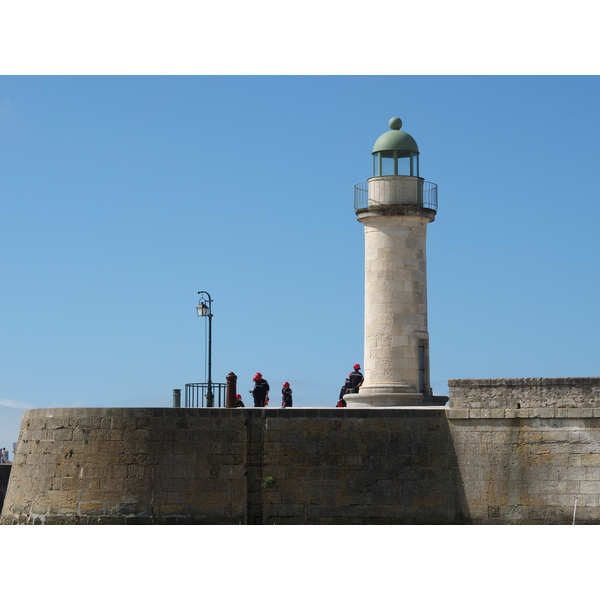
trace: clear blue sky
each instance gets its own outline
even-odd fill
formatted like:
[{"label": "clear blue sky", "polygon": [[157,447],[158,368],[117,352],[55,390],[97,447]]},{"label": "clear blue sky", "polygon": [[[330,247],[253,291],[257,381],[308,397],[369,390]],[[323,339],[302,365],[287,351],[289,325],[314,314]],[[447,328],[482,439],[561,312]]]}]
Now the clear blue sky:
[{"label": "clear blue sky", "polygon": [[232,370],[246,401],[254,372],[261,371],[275,389],[289,380],[298,406],[334,406],[342,382],[354,362],[363,362],[363,230],[353,212],[353,185],[370,177],[372,145],[396,115],[420,145],[422,177],[439,185],[439,214],[428,230],[428,284],[432,382],[435,393],[446,394],[448,378],[598,376],[600,319],[598,312],[599,199],[600,78],[571,76],[274,76],[168,77],[0,77],[1,227],[0,448],[16,442],[22,409],[38,407],[171,406],[172,389],[205,379],[205,320],[194,316],[198,290],[208,290],[213,298],[213,379],[220,382]]}]

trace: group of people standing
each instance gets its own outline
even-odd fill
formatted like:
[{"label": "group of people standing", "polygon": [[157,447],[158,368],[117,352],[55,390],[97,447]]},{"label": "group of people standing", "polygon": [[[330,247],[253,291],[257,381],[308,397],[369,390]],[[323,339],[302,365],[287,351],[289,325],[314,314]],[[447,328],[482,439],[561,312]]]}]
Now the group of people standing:
[{"label": "group of people standing", "polygon": [[[257,372],[253,378],[254,388],[248,392],[252,394],[254,402],[254,407],[266,407],[269,403],[269,396],[270,386],[266,379],[264,379],[261,373]],[[282,399],[281,408],[285,408],[292,407],[292,391],[289,382],[284,382],[282,386]],[[239,408],[245,407],[240,394],[236,394],[236,406]]]},{"label": "group of people standing", "polygon": [[[343,397],[345,394],[358,393],[361,386],[363,384],[364,378],[360,370],[360,364],[356,363],[346,379],[344,385],[341,389],[338,401],[335,407],[346,407],[347,404]],[[270,386],[266,379],[264,379],[261,373],[257,372],[253,378],[254,388],[248,392],[252,394],[254,402],[254,407],[265,407],[269,405],[269,396]],[[292,407],[292,391],[289,382],[284,382],[281,391],[282,397],[281,408]],[[244,409],[245,405],[240,394],[236,394],[236,407]]]}]

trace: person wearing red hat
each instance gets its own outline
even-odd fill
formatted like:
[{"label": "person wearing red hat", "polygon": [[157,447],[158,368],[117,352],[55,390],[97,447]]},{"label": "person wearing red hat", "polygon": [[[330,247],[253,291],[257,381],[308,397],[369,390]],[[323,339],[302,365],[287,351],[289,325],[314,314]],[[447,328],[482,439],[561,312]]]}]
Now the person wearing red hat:
[{"label": "person wearing red hat", "polygon": [[269,399],[268,394],[270,387],[267,381],[263,378],[261,373],[257,372],[253,378],[255,384],[254,389],[249,392],[252,393],[254,400],[254,407],[263,407],[267,405]]},{"label": "person wearing red hat", "polygon": [[242,396],[240,394],[236,394],[236,406],[237,408],[244,407],[246,407],[245,406],[242,400]]},{"label": "person wearing red hat", "polygon": [[350,383],[349,388],[350,386],[350,393],[358,393],[359,389],[365,379],[360,371],[360,364],[356,363],[353,367],[354,370],[348,376]]},{"label": "person wearing red hat", "polygon": [[292,390],[288,382],[284,382],[282,388],[282,408],[292,407]]}]

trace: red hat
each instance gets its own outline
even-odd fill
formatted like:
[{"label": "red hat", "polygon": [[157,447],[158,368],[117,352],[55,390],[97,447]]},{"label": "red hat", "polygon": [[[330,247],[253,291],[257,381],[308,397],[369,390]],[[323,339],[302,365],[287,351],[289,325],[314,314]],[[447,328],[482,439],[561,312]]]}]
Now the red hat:
[{"label": "red hat", "polygon": [[243,398],[242,397],[240,394],[236,394],[236,400],[239,399]]},{"label": "red hat", "polygon": [[289,388],[290,386],[291,385],[287,382],[284,382],[283,385],[284,388]]},{"label": "red hat", "polygon": [[353,367],[355,370],[359,370],[360,368],[360,364],[356,363],[356,365],[355,363]]},{"label": "red hat", "polygon": [[262,374],[259,372],[257,372],[253,378],[253,381],[256,381],[262,378]]}]

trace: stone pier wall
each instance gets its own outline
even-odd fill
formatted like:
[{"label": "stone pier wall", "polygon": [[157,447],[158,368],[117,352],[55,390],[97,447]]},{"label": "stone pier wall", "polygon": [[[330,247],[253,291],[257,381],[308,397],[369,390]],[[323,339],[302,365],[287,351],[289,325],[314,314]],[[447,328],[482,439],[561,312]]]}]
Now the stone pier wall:
[{"label": "stone pier wall", "polygon": [[565,379],[450,380],[450,407],[314,409],[173,409],[167,408],[43,409],[25,411],[0,522],[8,524],[536,524],[600,524],[600,378]]},{"label": "stone pier wall", "polygon": [[375,409],[43,409],[24,412],[15,462],[0,524],[34,524],[235,524],[438,523],[457,522],[460,497],[445,409],[415,410]]},{"label": "stone pier wall", "polygon": [[30,409],[24,412],[11,476],[0,523],[56,524],[195,523],[229,523],[243,517],[246,504],[245,458],[247,451],[247,438],[243,420],[212,418],[214,410],[228,416],[230,411],[220,410],[119,408],[95,409]]},{"label": "stone pier wall", "polygon": [[461,491],[457,485],[456,459],[454,455],[444,408],[420,409],[326,409],[308,412],[297,416],[294,411],[275,411],[281,414],[271,418],[265,410],[263,477],[273,477],[277,484],[267,490],[263,498],[264,523],[299,524],[435,524],[458,523],[460,519]]},{"label": "stone pier wall", "polygon": [[600,378],[555,378],[549,379],[449,380],[450,399],[449,422],[465,503],[463,512],[469,522],[480,524],[508,523],[525,524],[572,524],[574,516],[576,523],[600,523]]}]

